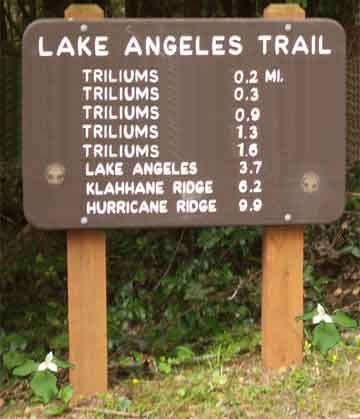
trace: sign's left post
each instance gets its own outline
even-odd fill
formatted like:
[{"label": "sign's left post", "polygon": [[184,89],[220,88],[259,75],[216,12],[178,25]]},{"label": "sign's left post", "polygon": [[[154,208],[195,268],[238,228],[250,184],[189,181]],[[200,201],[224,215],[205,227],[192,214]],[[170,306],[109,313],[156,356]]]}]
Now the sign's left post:
[{"label": "sign's left post", "polygon": [[[67,234],[67,263],[68,295],[69,345],[69,359],[76,367],[70,371],[70,381],[75,391],[75,396],[90,396],[107,390],[107,318],[106,311],[107,307],[106,286],[106,237],[104,231],[94,230],[70,230]],[[72,4],[65,10],[65,18],[69,20],[95,20],[104,18],[104,11],[97,5]]]}]

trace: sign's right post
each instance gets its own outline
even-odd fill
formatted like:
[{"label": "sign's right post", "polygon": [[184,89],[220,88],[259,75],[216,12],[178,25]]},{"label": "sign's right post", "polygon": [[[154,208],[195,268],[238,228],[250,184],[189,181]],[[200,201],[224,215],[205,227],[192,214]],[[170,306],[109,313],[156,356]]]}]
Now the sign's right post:
[{"label": "sign's right post", "polygon": [[[303,325],[301,321],[297,321],[296,316],[303,314],[303,268],[304,230],[303,226],[273,226],[264,228],[263,243],[262,268],[262,360],[265,368],[274,369],[300,363],[303,359]],[[271,4],[264,11],[264,19],[280,19],[293,20],[305,18],[305,11],[299,6],[295,4]]]}]

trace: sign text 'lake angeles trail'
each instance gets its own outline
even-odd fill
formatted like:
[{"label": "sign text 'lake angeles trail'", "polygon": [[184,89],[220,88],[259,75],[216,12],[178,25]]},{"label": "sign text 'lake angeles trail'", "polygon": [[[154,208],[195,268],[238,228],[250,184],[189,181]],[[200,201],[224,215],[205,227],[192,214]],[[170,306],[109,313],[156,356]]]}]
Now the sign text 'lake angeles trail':
[{"label": "sign text 'lake angeles trail'", "polygon": [[96,22],[72,22],[60,20],[37,21],[26,30],[23,45],[23,152],[24,210],[30,222],[39,227],[52,229],[123,227],[158,227],[173,226],[291,224],[331,222],[341,214],[344,203],[345,167],[345,41],[343,29],[333,21],[318,19],[292,22],[249,19],[125,20],[112,19]]}]

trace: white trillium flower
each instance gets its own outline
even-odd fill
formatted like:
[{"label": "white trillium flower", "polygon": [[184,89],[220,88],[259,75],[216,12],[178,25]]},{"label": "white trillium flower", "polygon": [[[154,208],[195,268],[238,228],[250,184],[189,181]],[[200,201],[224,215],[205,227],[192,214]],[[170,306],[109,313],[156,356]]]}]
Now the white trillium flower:
[{"label": "white trillium flower", "polygon": [[331,317],[327,314],[326,314],[325,310],[321,304],[318,304],[317,307],[317,312],[318,314],[314,316],[312,320],[313,324],[317,324],[323,321],[326,323],[332,323],[333,321]]},{"label": "white trillium flower", "polygon": [[38,367],[38,371],[44,371],[48,369],[49,370],[53,372],[57,372],[58,371],[58,367],[57,366],[53,361],[53,353],[51,352],[47,354],[47,355],[44,362],[41,363]]}]

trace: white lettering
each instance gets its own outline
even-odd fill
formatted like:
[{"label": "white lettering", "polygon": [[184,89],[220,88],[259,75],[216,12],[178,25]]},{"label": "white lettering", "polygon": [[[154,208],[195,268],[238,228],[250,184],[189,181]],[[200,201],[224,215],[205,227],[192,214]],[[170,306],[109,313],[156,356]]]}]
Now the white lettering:
[{"label": "white lettering", "polygon": [[44,37],[42,36],[40,37],[39,38],[39,56],[53,56],[53,51],[46,51],[44,48]]}]

